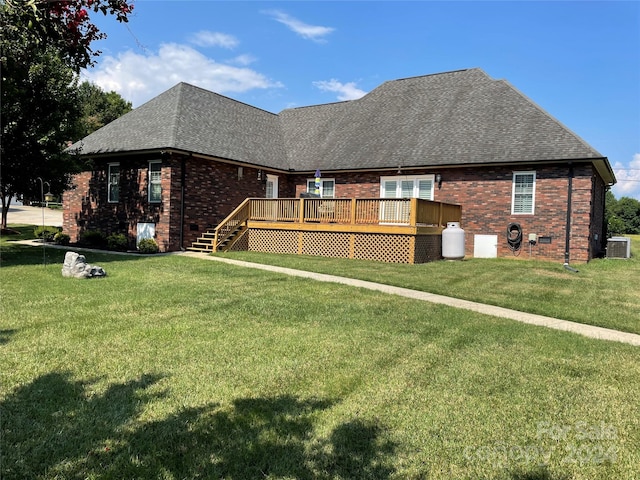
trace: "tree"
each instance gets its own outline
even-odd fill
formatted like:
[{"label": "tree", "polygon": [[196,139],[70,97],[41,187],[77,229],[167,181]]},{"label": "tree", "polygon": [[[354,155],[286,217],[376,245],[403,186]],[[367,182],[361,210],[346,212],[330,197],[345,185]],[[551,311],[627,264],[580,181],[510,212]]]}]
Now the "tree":
[{"label": "tree", "polygon": [[640,233],[640,201],[629,197],[622,197],[618,201],[610,190],[606,193],[605,216],[608,228],[608,234],[611,236],[627,234],[636,234]]},{"label": "tree", "polygon": [[0,190],[2,198],[2,228],[6,229],[6,220],[11,198],[16,195],[40,199],[40,184],[36,182],[38,177],[48,182],[52,191],[62,191],[68,173],[77,171],[77,160],[63,153],[63,148],[68,140],[78,135],[80,112],[77,91],[77,78],[72,70],[63,63],[55,51],[51,50],[33,58],[31,66],[17,65],[9,60],[6,65],[12,69],[12,74],[3,79],[2,94],[2,160]]},{"label": "tree", "polygon": [[79,137],[73,140],[78,140],[116,119],[128,112],[132,109],[132,104],[124,99],[117,93],[113,91],[109,92],[105,92],[98,86],[92,83],[85,81],[79,87],[79,99],[82,110],[81,129]]},{"label": "tree", "polygon": [[0,71],[2,75],[1,110],[2,141],[0,151],[2,163],[0,171],[0,193],[2,200],[1,228],[5,230],[11,198],[16,195],[32,195],[40,190],[35,181],[37,177],[45,179],[54,191],[63,189],[70,173],[78,170],[77,160],[63,152],[68,141],[81,137],[77,76],[81,69],[94,63],[93,58],[100,53],[91,49],[92,41],[105,37],[90,20],[88,11],[114,15],[118,21],[126,21],[133,7],[123,0],[0,0]]},{"label": "tree", "polygon": [[640,201],[629,197],[623,197],[618,200],[614,213],[619,218],[625,223],[625,234],[636,234],[640,233]]}]

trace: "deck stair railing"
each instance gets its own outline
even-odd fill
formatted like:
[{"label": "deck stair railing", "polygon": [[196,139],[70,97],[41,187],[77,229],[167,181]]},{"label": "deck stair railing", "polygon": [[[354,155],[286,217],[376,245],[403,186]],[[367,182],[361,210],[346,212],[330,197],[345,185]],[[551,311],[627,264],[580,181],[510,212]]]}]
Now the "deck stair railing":
[{"label": "deck stair railing", "polygon": [[214,232],[213,251],[227,250],[240,238],[240,234],[247,228],[247,223],[250,217],[251,209],[251,199],[247,198],[228,216],[217,226]]}]

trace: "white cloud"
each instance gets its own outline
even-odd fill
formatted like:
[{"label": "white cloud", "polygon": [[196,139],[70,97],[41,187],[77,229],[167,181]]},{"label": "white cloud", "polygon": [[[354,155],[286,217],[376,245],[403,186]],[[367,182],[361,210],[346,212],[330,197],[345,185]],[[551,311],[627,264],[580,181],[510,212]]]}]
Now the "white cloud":
[{"label": "white cloud", "polygon": [[613,167],[615,175],[616,175],[617,183],[613,188],[615,196],[618,198],[625,196],[640,199],[640,153],[633,154],[633,156],[631,161],[626,165],[618,161]]},{"label": "white cloud", "polygon": [[331,27],[317,26],[307,24],[283,12],[275,10],[265,11],[265,14],[269,15],[277,21],[287,26],[292,31],[306,39],[309,39],[321,43],[327,41],[323,38],[331,33],[336,29]]},{"label": "white cloud", "polygon": [[237,39],[231,35],[218,32],[205,31],[201,31],[194,34],[190,37],[190,42],[201,47],[205,47],[216,46],[231,49],[236,47],[239,43]]},{"label": "white cloud", "polygon": [[241,65],[245,66],[255,62],[256,60],[257,59],[253,56],[248,54],[244,54],[233,58],[229,62],[237,65]]},{"label": "white cloud", "polygon": [[217,62],[186,45],[172,44],[162,44],[157,53],[152,52],[140,54],[129,51],[113,56],[103,57],[98,67],[83,72],[83,77],[107,91],[115,91],[127,100],[131,101],[135,107],[147,101],[178,83],[183,81],[218,93],[245,92],[249,90],[282,87],[281,83],[272,81],[257,71],[247,68],[234,66]]},{"label": "white cloud", "polygon": [[358,88],[357,89],[355,82],[342,83],[334,79],[327,81],[316,81],[312,84],[323,91],[338,93],[337,99],[341,101],[352,100],[358,99],[368,93]]}]

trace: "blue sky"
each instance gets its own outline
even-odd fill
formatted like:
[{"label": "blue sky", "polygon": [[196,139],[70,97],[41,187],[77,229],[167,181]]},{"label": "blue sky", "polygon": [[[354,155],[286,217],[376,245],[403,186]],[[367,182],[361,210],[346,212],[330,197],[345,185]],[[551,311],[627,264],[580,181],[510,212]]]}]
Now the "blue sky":
[{"label": "blue sky", "polygon": [[93,45],[102,52],[95,66],[83,75],[106,90],[115,90],[137,107],[182,80],[277,114],[286,108],[357,99],[386,81],[479,66],[492,78],[506,80],[609,159],[619,183],[612,189],[617,198],[628,196],[640,199],[640,1],[553,1],[441,2],[423,1],[273,1],[137,0],[128,25],[94,14],[93,19],[108,38]]}]

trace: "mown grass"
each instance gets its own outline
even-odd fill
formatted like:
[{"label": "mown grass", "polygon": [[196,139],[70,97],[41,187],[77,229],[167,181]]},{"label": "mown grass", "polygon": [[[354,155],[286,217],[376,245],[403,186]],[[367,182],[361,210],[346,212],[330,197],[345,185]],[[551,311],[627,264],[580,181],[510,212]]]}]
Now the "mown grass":
[{"label": "mown grass", "polygon": [[60,277],[62,251],[53,251],[45,268],[40,248],[2,245],[0,348],[0,478],[172,478],[268,478],[591,479],[634,478],[640,475],[640,367],[637,347],[601,341],[379,293],[179,256],[147,257],[88,253],[86,259],[107,269],[108,277],[86,281]]},{"label": "mown grass", "polygon": [[444,261],[415,265],[402,265],[363,261],[304,256],[265,254],[256,252],[238,252],[219,254],[225,257],[377,282],[465,299],[577,322],[640,334],[640,289],[637,282],[640,277],[640,234],[632,237],[632,259],[595,259],[587,264],[573,265],[579,272],[574,273],[564,268],[562,264],[532,260],[502,258],[498,259],[469,259],[459,262]]}]

